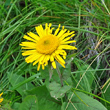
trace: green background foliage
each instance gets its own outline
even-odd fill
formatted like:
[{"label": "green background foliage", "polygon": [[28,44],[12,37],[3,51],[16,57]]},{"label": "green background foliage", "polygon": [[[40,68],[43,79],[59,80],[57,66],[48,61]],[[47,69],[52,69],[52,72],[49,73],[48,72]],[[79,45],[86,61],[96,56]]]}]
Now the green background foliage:
[{"label": "green background foliage", "polygon": [[[3,90],[3,96],[4,100],[1,104],[1,110],[6,110],[4,109],[13,110],[75,110],[110,110],[110,48],[110,5],[109,0],[0,0],[0,94]],[[24,41],[23,37],[26,33],[31,31],[35,33],[35,27],[41,24],[44,26],[45,23],[52,23],[53,27],[57,28],[59,23],[67,29],[71,31],[75,31],[75,35],[73,38],[76,42],[77,51],[66,51],[68,55],[66,60],[66,66],[65,70],[60,64],[57,64],[57,70],[50,70],[48,66],[43,70],[37,71],[37,65],[27,64],[24,59],[26,58],[22,56],[21,48],[19,44]]]}]

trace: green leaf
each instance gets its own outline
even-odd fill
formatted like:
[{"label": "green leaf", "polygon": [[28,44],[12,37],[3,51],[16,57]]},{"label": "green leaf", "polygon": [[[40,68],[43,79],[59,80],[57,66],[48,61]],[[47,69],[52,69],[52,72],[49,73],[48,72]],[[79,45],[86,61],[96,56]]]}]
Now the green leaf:
[{"label": "green leaf", "polygon": [[[109,77],[108,82],[103,89],[104,93],[103,91],[101,97],[110,102],[110,79]],[[105,103],[107,102],[101,101],[108,109],[109,110],[110,106],[110,104]]]},{"label": "green leaf", "polygon": [[21,103],[15,102],[12,107],[14,110],[18,110]]},{"label": "green leaf", "polygon": [[71,86],[63,85],[65,86],[61,87],[61,84],[55,82],[51,82],[53,83],[50,83],[49,87],[51,96],[57,98],[62,98],[63,97],[65,93],[71,89]]},{"label": "green leaf", "polygon": [[34,95],[30,95],[25,98],[24,99],[20,106],[18,110],[38,110],[38,101],[36,96]]},{"label": "green leaf", "polygon": [[31,94],[32,96],[32,94],[36,95],[38,100],[38,104],[39,110],[61,110],[61,102],[57,100],[56,100],[50,96],[50,94],[46,87],[47,86],[42,86],[35,88],[29,91],[27,91],[27,94]]},{"label": "green leaf", "polygon": [[[6,104],[2,104],[4,105],[0,107],[0,110],[6,110],[7,109],[8,110],[13,110],[7,102]],[[3,108],[7,108],[5,109]]]},{"label": "green leaf", "polygon": [[100,102],[85,94],[81,92],[74,92],[76,93],[72,96],[73,93],[69,94],[68,100],[69,99],[71,98],[69,97],[72,97],[71,102],[73,103],[69,103],[68,107],[67,106],[68,103],[64,102],[62,106],[62,109],[60,110],[65,110],[66,106],[67,108],[67,110],[107,110]]},{"label": "green leaf", "polygon": [[[12,84],[13,88],[17,86],[15,85],[17,85],[27,79],[25,79],[25,78],[20,75],[14,74],[9,75],[8,73],[9,82]],[[30,83],[32,82],[24,82],[26,83],[22,85],[16,89],[23,97],[25,91],[28,90],[32,89],[34,86]]]}]

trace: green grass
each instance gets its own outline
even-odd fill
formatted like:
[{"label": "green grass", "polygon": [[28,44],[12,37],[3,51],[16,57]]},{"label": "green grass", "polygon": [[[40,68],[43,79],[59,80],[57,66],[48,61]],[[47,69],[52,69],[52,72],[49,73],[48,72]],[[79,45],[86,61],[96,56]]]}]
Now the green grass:
[{"label": "green grass", "polygon": [[[61,91],[64,91],[66,96],[62,97],[59,96],[60,93],[58,89],[58,100],[55,100],[55,98],[48,95],[46,96],[58,103],[60,103],[59,105],[55,105],[55,107],[60,105],[62,106],[58,108],[63,110],[80,110],[76,104],[75,106],[75,101],[73,97],[77,100],[79,99],[85,106],[87,102],[85,98],[80,96],[80,94],[76,92],[78,91],[82,93],[86,93],[87,97],[90,96],[105,106],[105,108],[110,109],[110,97],[109,95],[110,89],[110,55],[110,5],[109,0],[70,0],[66,1],[62,0],[23,0],[25,1],[17,0],[1,0],[0,3],[0,94],[3,90],[3,96],[4,100],[1,104],[3,108],[1,109],[7,108],[10,110],[12,109],[17,110],[21,110],[17,108],[21,103],[25,105],[25,97],[28,95],[33,95],[35,91],[32,91],[32,94],[29,91],[35,88],[39,87],[39,90],[47,92],[48,91],[42,87],[46,86],[49,92],[53,94],[59,87],[59,82],[53,83],[56,88],[48,88],[50,83],[48,80],[44,81],[44,79],[49,77],[48,69],[44,70],[37,71],[37,66],[32,66],[32,64],[27,64],[23,56],[22,57],[20,42],[24,41],[23,37],[26,33],[31,31],[35,33],[35,27],[41,24],[44,26],[45,23],[52,23],[52,26],[56,28],[58,27],[58,24],[60,24],[66,28],[71,31],[75,31],[76,35],[72,38],[77,41],[76,42],[77,51],[71,52],[73,51],[68,51],[68,54],[66,62],[68,63],[67,70],[59,67],[65,76],[72,79],[64,80],[68,83],[64,87],[66,88]],[[59,76],[55,75],[56,71],[54,71],[52,81],[57,80],[59,81]],[[39,103],[40,96],[35,95],[38,99],[38,105]],[[69,107],[69,99],[71,99],[72,103]],[[37,93],[41,93],[37,89],[36,89]],[[67,75],[69,70],[70,73],[69,76]],[[70,60],[72,56],[74,60]],[[74,94],[79,94],[78,97]],[[36,99],[34,96],[32,100]],[[67,87],[72,87],[70,89]],[[65,90],[68,89],[69,91]]]}]

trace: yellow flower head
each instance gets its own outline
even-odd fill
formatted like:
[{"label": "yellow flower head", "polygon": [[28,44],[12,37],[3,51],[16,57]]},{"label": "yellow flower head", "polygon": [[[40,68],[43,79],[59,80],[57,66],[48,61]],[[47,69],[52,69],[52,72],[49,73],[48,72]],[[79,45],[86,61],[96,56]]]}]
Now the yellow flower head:
[{"label": "yellow flower head", "polygon": [[[3,98],[0,98],[0,103],[3,101]],[[3,92],[0,94],[0,97],[2,96]],[[0,106],[1,106],[2,105],[0,105]]]},{"label": "yellow flower head", "polygon": [[54,28],[51,28],[52,23],[47,24],[46,22],[45,27],[45,29],[43,29],[42,25],[35,27],[36,30],[38,35],[35,34],[31,32],[27,33],[27,35],[23,35],[25,36],[22,38],[29,40],[25,42],[23,42],[21,43],[22,49],[26,49],[27,50],[23,51],[22,55],[25,56],[29,56],[25,58],[25,61],[28,63],[32,63],[33,61],[33,65],[37,64],[38,63],[37,71],[38,69],[39,71],[41,64],[43,70],[45,66],[48,65],[49,60],[51,62],[54,69],[56,69],[56,65],[55,60],[58,62],[65,68],[65,63],[64,59],[66,59],[66,54],[67,56],[65,49],[67,49],[71,50],[78,49],[74,46],[67,45],[74,42],[77,42],[74,40],[70,40],[70,38],[71,38],[75,35],[73,30],[71,33],[69,30],[68,32],[66,28],[65,30],[63,25],[61,32],[60,29],[60,23],[59,25],[55,32],[54,31],[54,35],[52,32]]}]

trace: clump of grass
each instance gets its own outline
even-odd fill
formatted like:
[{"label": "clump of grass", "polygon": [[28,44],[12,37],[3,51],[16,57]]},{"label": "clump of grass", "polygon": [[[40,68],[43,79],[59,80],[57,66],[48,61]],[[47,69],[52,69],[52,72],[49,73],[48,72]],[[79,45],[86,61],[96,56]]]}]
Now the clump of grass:
[{"label": "clump of grass", "polygon": [[[83,93],[89,94],[89,95],[97,100],[102,104],[108,109],[110,108],[109,103],[110,103],[109,90],[110,92],[109,79],[110,75],[109,71],[110,63],[110,52],[109,50],[110,46],[109,39],[110,41],[109,35],[110,36],[109,30],[110,24],[109,20],[110,12],[110,3],[106,0],[94,0],[89,1],[85,0],[81,0],[73,1],[69,0],[66,2],[63,0],[47,0],[43,1],[39,0],[38,1],[34,0],[27,0],[23,1],[19,0],[9,0],[3,1],[0,1],[0,44],[0,91],[4,92],[3,96],[5,100],[0,104],[4,107],[8,107],[10,110],[12,108],[17,110],[17,106],[21,104],[26,102],[21,99],[25,99],[27,93],[29,95],[34,95],[34,91],[32,94],[28,91],[31,89],[35,89],[39,94],[43,90],[48,93],[47,97],[57,102],[58,109],[62,108],[63,109],[78,109],[78,107],[74,102],[80,100],[84,105],[88,106],[86,100],[80,95]],[[24,57],[21,54],[21,47],[18,45],[23,41],[22,37],[28,32],[32,31],[36,33],[34,27],[40,24],[44,24],[47,23],[52,23],[55,28],[57,28],[58,24],[61,24],[71,31],[75,30],[75,35],[74,39],[76,40],[76,45],[78,49],[75,53],[67,51],[68,55],[67,60],[67,65],[65,70],[60,69],[63,74],[64,72],[64,85],[65,89],[63,89],[64,93],[64,97],[56,96],[58,97],[57,101],[50,97],[50,93],[52,94],[55,92],[56,94],[59,93],[60,89],[58,82],[52,82],[51,84],[55,85],[56,87],[55,91],[51,88],[52,90],[49,89],[48,85],[50,82],[45,79],[49,78],[44,73],[48,74],[48,70],[38,72],[36,66],[32,66],[32,64],[28,64],[24,61]],[[36,95],[36,97],[33,97],[32,100],[38,98],[38,103],[41,96]],[[53,79],[59,80],[58,77],[53,74]],[[35,87],[39,87],[40,92]],[[80,90],[81,94],[77,92],[75,92]],[[69,101],[71,102],[71,105],[68,105]],[[44,84],[47,87],[43,88]],[[72,56],[74,59],[70,60]],[[5,105],[8,103],[9,101],[9,105]],[[66,81],[65,77],[68,79]],[[64,90],[68,89],[68,91]],[[30,97],[26,98],[29,99]]]}]

